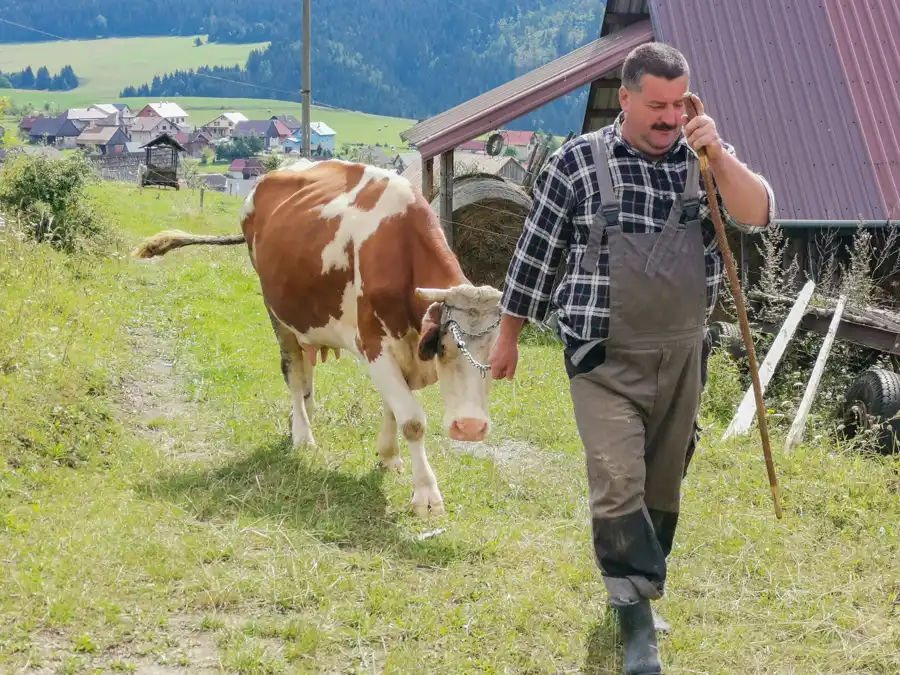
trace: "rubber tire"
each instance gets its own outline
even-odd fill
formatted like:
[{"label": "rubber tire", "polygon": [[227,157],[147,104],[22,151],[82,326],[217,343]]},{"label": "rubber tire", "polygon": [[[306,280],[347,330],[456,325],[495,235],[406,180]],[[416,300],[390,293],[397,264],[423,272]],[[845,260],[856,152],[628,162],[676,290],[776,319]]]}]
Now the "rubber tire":
[{"label": "rubber tire", "polygon": [[740,327],[737,323],[733,323],[718,321],[710,324],[709,329],[710,336],[713,349],[720,348],[724,348],[733,358],[738,359],[746,357],[746,349],[744,345]]},{"label": "rubber tire", "polygon": [[[845,424],[844,433],[850,439],[860,432],[857,418],[851,408],[855,405],[861,404],[864,408],[868,418],[876,423],[896,416],[900,410],[900,374],[886,369],[872,368],[861,374],[847,390],[841,413]],[[877,450],[882,454],[887,455],[900,452],[900,417],[889,421],[877,436]],[[868,423],[864,423],[863,429],[868,428]]]}]

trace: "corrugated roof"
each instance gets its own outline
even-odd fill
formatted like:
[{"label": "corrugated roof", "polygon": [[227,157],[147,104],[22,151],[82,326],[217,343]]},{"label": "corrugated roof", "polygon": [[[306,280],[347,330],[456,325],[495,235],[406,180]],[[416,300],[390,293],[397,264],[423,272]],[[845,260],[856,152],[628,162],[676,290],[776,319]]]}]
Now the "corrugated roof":
[{"label": "corrugated roof", "polygon": [[900,7],[895,0],[872,0],[865,2],[846,0],[824,0],[835,37],[838,51],[857,112],[858,120],[867,144],[869,154],[885,205],[887,218],[900,218],[900,117],[900,31]]},{"label": "corrugated roof", "polygon": [[249,120],[246,116],[239,112],[224,112],[221,116],[232,122],[236,124],[239,122]]},{"label": "corrugated roof", "polygon": [[174,118],[187,117],[188,115],[177,103],[166,101],[161,102],[156,102],[147,104],[158,116],[165,118]]},{"label": "corrugated roof", "polygon": [[[686,56],[692,68],[691,87],[716,121],[722,137],[735,146],[738,154],[752,169],[762,172],[774,185],[780,218],[878,219],[888,217],[870,151],[884,168],[879,171],[885,185],[891,181],[886,162],[890,152],[897,161],[896,133],[889,130],[890,123],[900,118],[900,107],[890,73],[898,73],[898,47],[890,32],[900,26],[892,0],[868,0],[864,3],[841,0],[826,0],[838,31],[834,31],[823,3],[768,0],[718,2],[711,8],[709,0],[682,0],[677,3],[650,0],[658,40],[677,46]],[[883,144],[893,134],[893,145]]]},{"label": "corrugated roof", "polygon": [[74,120],[93,120],[102,119],[108,116],[110,114],[99,109],[95,110],[84,108],[70,108],[63,113],[67,119]]},{"label": "corrugated roof", "polygon": [[80,134],[77,140],[85,142],[107,144],[120,129],[119,127],[111,126],[103,126],[101,127],[88,127]]},{"label": "corrugated roof", "polygon": [[599,39],[496,88],[440,114],[425,120],[401,133],[401,138],[414,145],[425,159],[433,157],[462,143],[494,129],[584,85],[621,65],[625,57],[634,47],[654,39],[651,23],[648,18]]},{"label": "corrugated roof", "polygon": [[[499,175],[501,169],[510,162],[521,164],[516,158],[508,156],[501,156],[495,157],[487,155],[462,152],[454,152],[454,173],[458,174],[462,172],[476,171]],[[414,187],[421,188],[422,182],[422,161],[417,155],[408,165],[401,175],[409,180]],[[439,162],[435,162],[433,171],[435,184],[439,184],[441,171]]]},{"label": "corrugated roof", "polygon": [[135,117],[129,127],[131,131],[136,131],[140,132],[145,131],[151,131],[168,120],[158,117]]},{"label": "corrugated roof", "polygon": [[44,136],[42,135],[54,136],[58,135],[62,127],[67,120],[61,116],[54,118],[38,118],[32,126],[29,132],[30,136]]},{"label": "corrugated roof", "polygon": [[102,104],[95,104],[91,107],[110,115],[118,113],[119,109],[115,105],[111,104]]}]

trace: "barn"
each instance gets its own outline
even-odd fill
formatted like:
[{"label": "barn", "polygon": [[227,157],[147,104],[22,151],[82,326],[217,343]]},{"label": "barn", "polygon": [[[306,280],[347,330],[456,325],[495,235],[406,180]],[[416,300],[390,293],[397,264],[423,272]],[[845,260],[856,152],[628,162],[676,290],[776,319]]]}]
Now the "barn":
[{"label": "barn", "polygon": [[[753,170],[762,172],[772,183],[778,200],[778,223],[789,236],[802,268],[813,266],[815,233],[827,228],[847,236],[859,225],[878,230],[900,215],[900,84],[894,74],[900,72],[900,6],[893,0],[823,0],[812,2],[717,0],[608,0],[599,39],[515,79],[421,122],[400,134],[421,155],[423,193],[434,193],[434,159],[439,159],[442,168],[440,214],[451,243],[454,235],[453,152],[456,147],[516,119],[561,96],[582,91],[587,94],[584,117],[575,133],[589,132],[612,122],[620,111],[617,95],[620,68],[629,50],[653,39],[674,45],[686,55],[692,67],[691,89],[700,96],[723,136]],[[736,235],[733,246],[743,274],[752,266],[750,245]]]}]

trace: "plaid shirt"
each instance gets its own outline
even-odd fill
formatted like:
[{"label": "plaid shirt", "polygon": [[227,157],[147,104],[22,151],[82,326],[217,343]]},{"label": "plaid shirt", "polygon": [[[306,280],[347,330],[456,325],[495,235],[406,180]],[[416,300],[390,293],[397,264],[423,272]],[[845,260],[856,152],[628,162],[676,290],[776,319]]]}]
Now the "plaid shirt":
[{"label": "plaid shirt", "polygon": [[[591,275],[580,266],[586,247],[592,219],[600,204],[600,196],[590,144],[584,137],[576,137],[553,153],[535,183],[532,208],[517,243],[506,277],[501,305],[505,313],[539,322],[544,320],[552,303],[557,309],[561,337],[569,347],[582,341],[606,338],[609,324],[609,250],[605,237],[600,247],[598,267]],[[656,163],[648,161],[621,136],[621,114],[615,123],[601,130],[608,154],[613,186],[619,196],[620,222],[625,233],[652,233],[661,231],[676,195],[683,193],[688,167],[688,152],[697,157],[682,135],[665,157]],[[724,267],[701,175],[700,182],[700,214],[706,254],[707,320],[716,303]],[[746,225],[729,216],[720,199],[719,203],[724,223],[745,232],[761,232],[763,228]],[[568,254],[564,276],[554,293],[553,284],[562,254],[567,248]],[[775,219],[775,201],[771,187],[765,179],[759,177],[769,196],[769,225]],[[725,150],[734,156],[734,149],[725,143]]]}]

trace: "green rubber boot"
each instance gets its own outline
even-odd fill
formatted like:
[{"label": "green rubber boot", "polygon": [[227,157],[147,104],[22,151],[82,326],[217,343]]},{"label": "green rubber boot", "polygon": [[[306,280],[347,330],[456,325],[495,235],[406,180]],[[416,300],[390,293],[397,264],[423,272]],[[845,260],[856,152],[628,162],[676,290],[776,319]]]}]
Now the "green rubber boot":
[{"label": "green rubber boot", "polygon": [[618,614],[620,630],[624,648],[624,675],[661,675],[663,671],[659,656],[654,620],[649,599],[645,599],[632,604],[615,606]]}]

